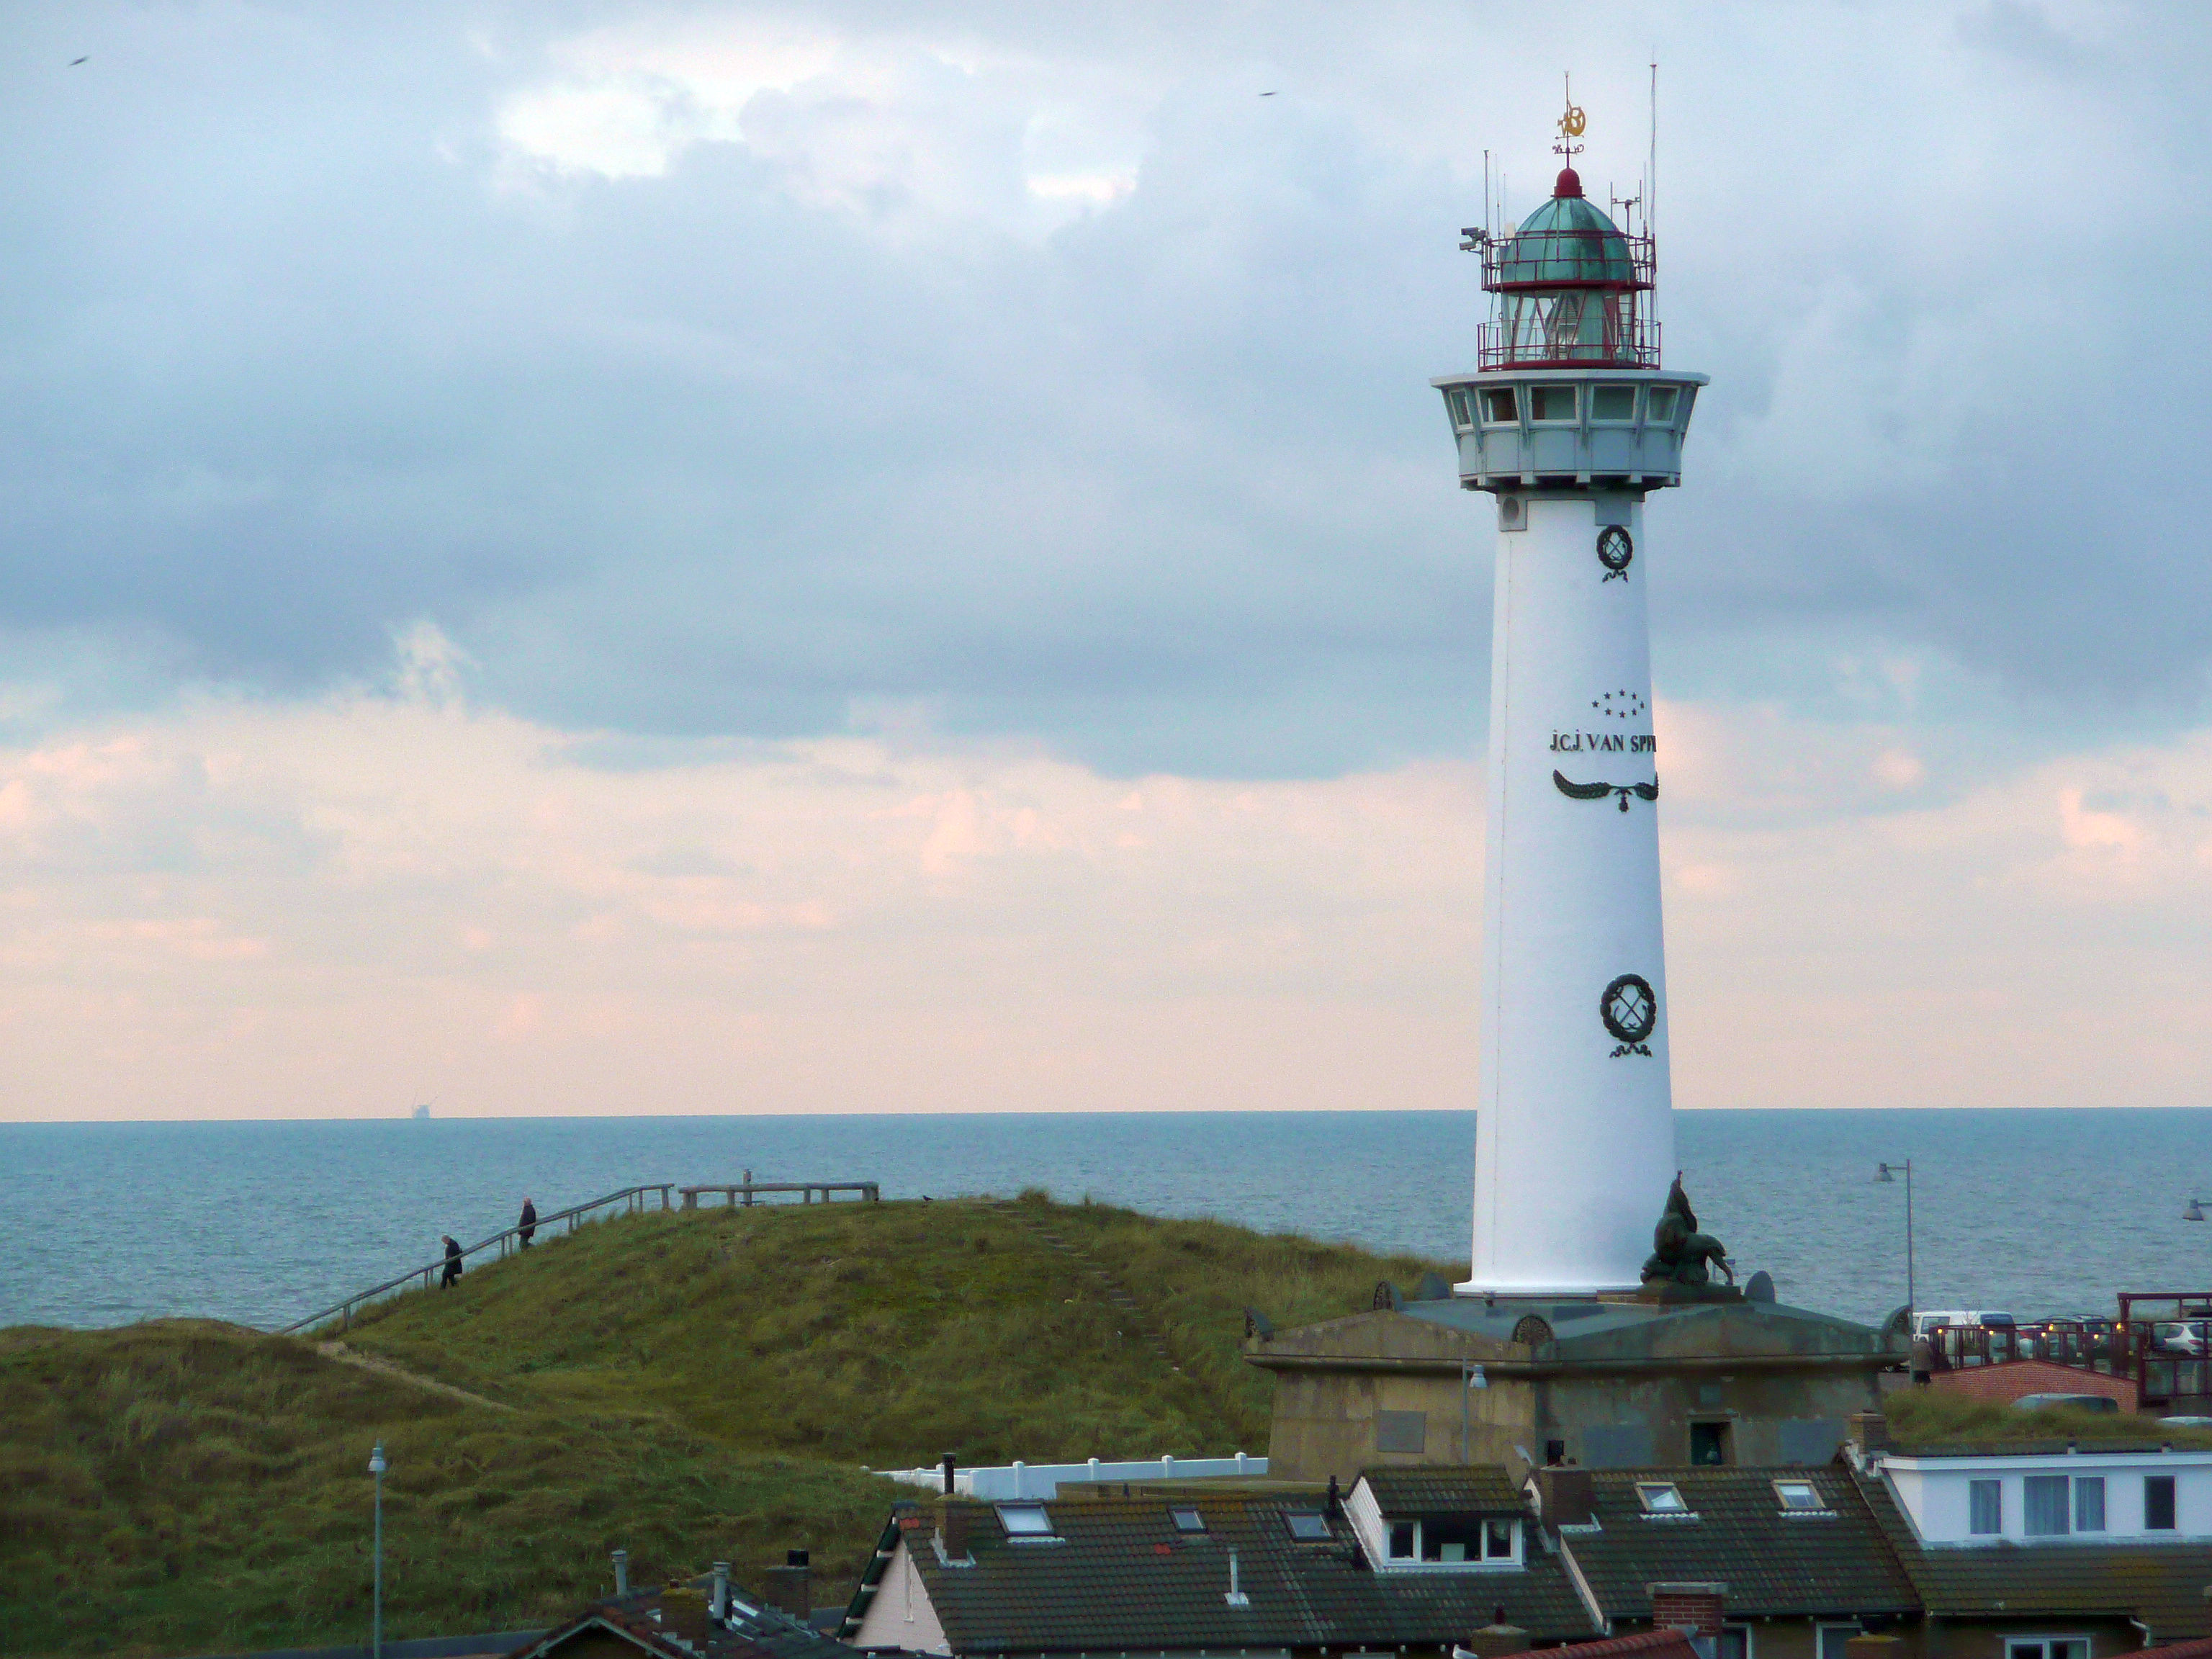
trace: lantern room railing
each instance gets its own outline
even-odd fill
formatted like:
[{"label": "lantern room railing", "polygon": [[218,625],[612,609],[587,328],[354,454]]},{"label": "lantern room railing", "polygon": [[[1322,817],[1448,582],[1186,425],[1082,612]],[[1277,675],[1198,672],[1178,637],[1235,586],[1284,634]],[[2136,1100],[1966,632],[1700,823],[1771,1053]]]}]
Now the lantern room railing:
[{"label": "lantern room railing", "polygon": [[1479,244],[1483,261],[1482,286],[1487,290],[1589,288],[1613,289],[1650,289],[1656,283],[1656,249],[1649,234],[1631,235],[1617,230],[1557,230],[1534,231],[1484,240]]},{"label": "lantern room railing", "polygon": [[1609,319],[1604,339],[1511,337],[1502,324],[1484,324],[1478,326],[1477,368],[1601,367],[1656,368],[1661,366],[1661,325],[1639,315],[1630,319]]}]

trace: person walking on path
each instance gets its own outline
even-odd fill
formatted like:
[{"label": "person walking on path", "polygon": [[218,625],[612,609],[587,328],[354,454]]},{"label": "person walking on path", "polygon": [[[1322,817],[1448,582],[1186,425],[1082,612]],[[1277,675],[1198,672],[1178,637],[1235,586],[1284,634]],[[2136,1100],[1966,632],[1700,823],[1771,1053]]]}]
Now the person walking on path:
[{"label": "person walking on path", "polygon": [[518,1225],[520,1248],[530,1249],[537,1224],[537,1214],[532,1200],[526,1195],[523,1204]]},{"label": "person walking on path", "polygon": [[445,1248],[444,1265],[438,1285],[441,1291],[450,1287],[457,1281],[464,1271],[461,1248],[454,1238],[450,1235],[442,1237]]}]

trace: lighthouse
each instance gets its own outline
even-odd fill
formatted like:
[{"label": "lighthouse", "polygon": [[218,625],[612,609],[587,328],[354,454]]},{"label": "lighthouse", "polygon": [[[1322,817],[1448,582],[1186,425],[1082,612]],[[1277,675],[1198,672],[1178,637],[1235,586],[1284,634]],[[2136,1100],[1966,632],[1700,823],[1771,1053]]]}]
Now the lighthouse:
[{"label": "lighthouse", "polygon": [[1702,377],[1662,368],[1659,325],[1650,314],[1656,260],[1650,232],[1625,229],[1589,199],[1574,165],[1584,117],[1570,102],[1555,148],[1564,161],[1551,197],[1509,232],[1468,231],[1493,308],[1479,331],[1474,370],[1437,379],[1456,439],[1461,485],[1493,502],[1497,538],[1472,1276],[1462,1294],[1575,1297],[1635,1288],[1674,1168],[1658,838],[1663,769],[1652,722],[1646,587],[1655,565],[1644,511],[1650,493],[1680,483],[1682,446]]}]

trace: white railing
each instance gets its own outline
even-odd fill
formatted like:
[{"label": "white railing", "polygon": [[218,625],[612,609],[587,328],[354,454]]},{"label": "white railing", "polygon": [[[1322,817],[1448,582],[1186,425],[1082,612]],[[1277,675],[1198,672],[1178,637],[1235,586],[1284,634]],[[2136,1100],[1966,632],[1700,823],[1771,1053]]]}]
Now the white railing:
[{"label": "white railing", "polygon": [[[1080,1463],[1029,1464],[1018,1460],[1007,1466],[955,1468],[954,1491],[987,1501],[1054,1498],[1062,1485],[1264,1477],[1268,1474],[1268,1458],[1249,1456],[1241,1451],[1226,1458],[1178,1458],[1172,1455],[1133,1462],[1107,1462],[1094,1458]],[[942,1467],[924,1468],[872,1470],[876,1474],[941,1493],[945,1487]]]}]

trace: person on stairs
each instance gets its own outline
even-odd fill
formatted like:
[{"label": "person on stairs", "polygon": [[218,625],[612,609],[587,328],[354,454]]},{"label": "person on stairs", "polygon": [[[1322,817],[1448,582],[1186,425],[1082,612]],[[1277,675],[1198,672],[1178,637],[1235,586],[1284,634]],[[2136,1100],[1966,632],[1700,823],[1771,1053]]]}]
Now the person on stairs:
[{"label": "person on stairs", "polygon": [[537,1214],[532,1200],[526,1194],[522,1206],[518,1228],[520,1248],[530,1249],[537,1224]]},{"label": "person on stairs", "polygon": [[463,1273],[462,1250],[456,1239],[450,1235],[442,1237],[445,1247],[444,1265],[438,1286],[441,1291],[452,1286]]}]

